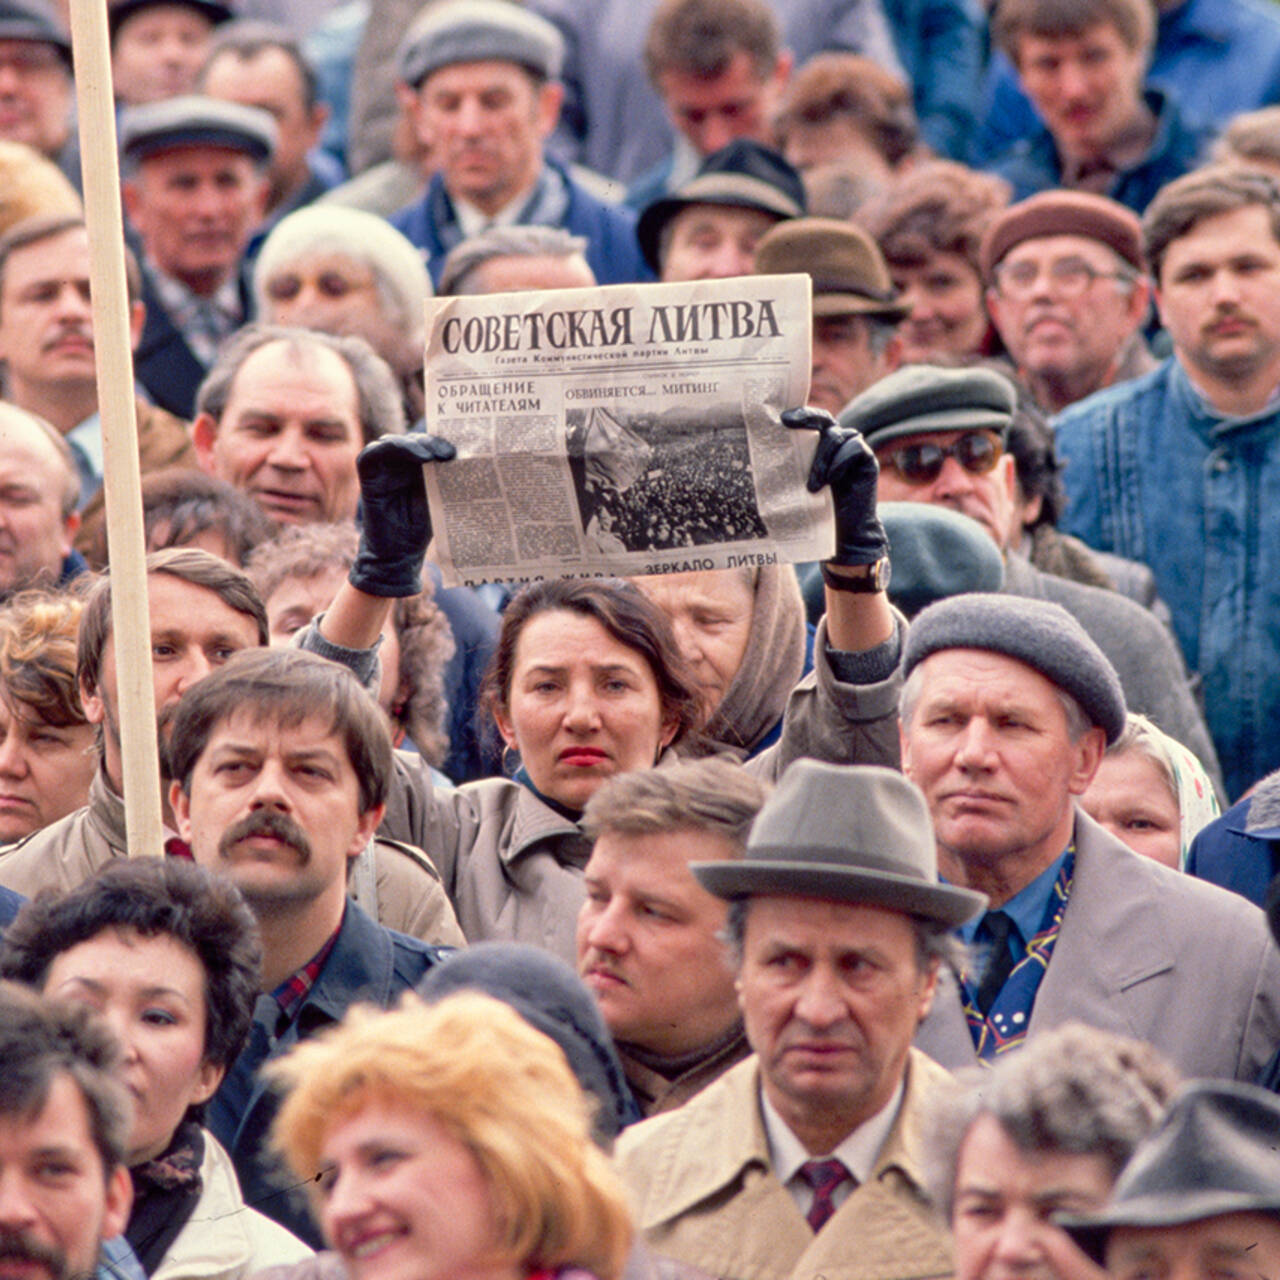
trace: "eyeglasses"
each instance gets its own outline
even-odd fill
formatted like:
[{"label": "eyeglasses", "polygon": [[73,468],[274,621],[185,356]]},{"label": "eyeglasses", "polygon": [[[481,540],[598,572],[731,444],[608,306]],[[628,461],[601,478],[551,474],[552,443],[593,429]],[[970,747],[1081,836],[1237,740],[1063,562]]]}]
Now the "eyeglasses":
[{"label": "eyeglasses", "polygon": [[924,485],[933,483],[940,475],[947,458],[952,457],[970,474],[979,475],[991,472],[1003,454],[1004,448],[1001,439],[993,433],[977,431],[965,434],[952,444],[944,446],[929,442],[910,444],[879,455],[882,466],[890,466],[910,485]]},{"label": "eyeglasses", "polygon": [[[1078,256],[1058,259],[1049,264],[1046,272],[1050,286],[1057,295],[1064,298],[1078,298],[1099,279],[1109,279],[1129,283],[1135,278],[1129,273],[1099,271]],[[1034,261],[1022,260],[1003,264],[996,269],[995,277],[998,290],[1005,297],[1017,300],[1026,299],[1034,290],[1041,275],[1041,266]]]}]

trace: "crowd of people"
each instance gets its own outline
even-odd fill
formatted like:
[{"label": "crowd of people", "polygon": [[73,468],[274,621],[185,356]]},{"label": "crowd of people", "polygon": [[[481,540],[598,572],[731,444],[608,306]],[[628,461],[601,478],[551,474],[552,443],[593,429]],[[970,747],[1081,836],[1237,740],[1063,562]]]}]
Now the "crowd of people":
[{"label": "crowd of people", "polygon": [[[109,0],[143,523],[163,842],[132,848],[124,796],[121,692],[80,154],[67,0],[0,0],[0,1280],[933,1280],[1204,1280],[1280,1273],[1280,526],[1280,4],[1246,0]],[[431,296],[804,272],[812,281],[811,392],[778,426],[813,443],[807,488],[832,510],[833,552],[817,563],[446,588],[435,565],[423,467],[448,468],[463,446],[425,430],[424,304]],[[606,401],[575,417],[573,468],[587,538],[605,552],[697,547],[761,535],[745,436],[720,422],[641,422]]]}]

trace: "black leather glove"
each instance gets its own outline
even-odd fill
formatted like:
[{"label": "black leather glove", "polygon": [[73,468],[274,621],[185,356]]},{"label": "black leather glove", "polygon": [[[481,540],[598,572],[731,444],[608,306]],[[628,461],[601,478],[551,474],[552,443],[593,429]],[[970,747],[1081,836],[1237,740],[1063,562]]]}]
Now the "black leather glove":
[{"label": "black leather glove", "polygon": [[432,532],[422,468],[423,463],[453,459],[456,451],[452,444],[433,435],[417,434],[383,437],[366,446],[357,457],[363,517],[359,547],[348,578],[351,584],[368,595],[380,597],[408,597],[420,592],[423,563]]},{"label": "black leather glove", "polygon": [[829,563],[845,565],[873,564],[888,555],[889,545],[886,533],[877,515],[876,494],[879,469],[876,457],[859,431],[842,427],[825,411],[808,407],[788,410],[781,414],[781,422],[790,429],[818,430],[820,437],[807,481],[807,489],[815,494],[827,485],[831,489],[836,525],[836,551]]}]

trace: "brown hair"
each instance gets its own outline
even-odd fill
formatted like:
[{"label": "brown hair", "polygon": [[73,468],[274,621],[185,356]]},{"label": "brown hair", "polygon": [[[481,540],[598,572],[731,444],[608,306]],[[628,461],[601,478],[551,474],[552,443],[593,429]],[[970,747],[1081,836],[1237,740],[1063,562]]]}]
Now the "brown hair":
[{"label": "brown hair", "polygon": [[[164,573],[213,592],[232,609],[251,618],[257,626],[259,645],[268,643],[268,627],[264,605],[248,577],[226,561],[201,549],[185,547],[151,553],[146,560],[147,575]],[[89,591],[81,621],[77,650],[77,670],[82,689],[90,694],[96,692],[100,683],[102,655],[112,631],[110,576],[104,574]]]},{"label": "brown hair", "polygon": [[385,801],[392,770],[392,749],[384,715],[374,700],[345,666],[295,648],[261,648],[240,651],[184,694],[174,716],[167,754],[170,775],[189,796],[193,771],[213,731],[233,715],[243,710],[258,722],[273,720],[288,728],[314,718],[329,717],[330,733],[341,737],[358,783],[360,813],[366,813]]},{"label": "brown hair", "polygon": [[1280,106],[1273,105],[1235,116],[1228,123],[1212,149],[1213,160],[1221,163],[1258,161],[1280,166]]},{"label": "brown hair", "polygon": [[1267,213],[1273,238],[1280,244],[1280,186],[1271,175],[1230,165],[1217,165],[1191,172],[1161,188],[1143,216],[1143,232],[1145,252],[1154,279],[1159,283],[1164,258],[1171,243],[1189,233],[1203,220],[1256,205],[1262,207]]},{"label": "brown hair", "polygon": [[0,610],[0,695],[12,710],[16,703],[31,710],[42,723],[58,727],[70,727],[87,723],[77,685],[76,645],[83,604],[79,598],[65,593],[35,590],[14,595]]},{"label": "brown hair", "polygon": [[564,611],[595,619],[613,639],[644,657],[658,686],[663,722],[677,725],[672,746],[699,727],[699,701],[693,680],[680,653],[668,616],[632,584],[620,579],[553,579],[527,586],[512,599],[505,610],[493,657],[482,684],[479,702],[490,713],[508,707],[518,642],[526,622],[546,612]]},{"label": "brown hair", "polygon": [[950,161],[933,161],[915,166],[894,180],[882,194],[869,200],[858,212],[856,221],[875,237],[888,265],[907,268],[921,266],[937,252],[960,255],[980,275],[980,246],[987,227],[1009,203],[1012,188],[1002,179]]},{"label": "brown hair", "polygon": [[[4,276],[10,255],[14,252],[62,235],[73,230],[87,230],[84,218],[75,212],[74,213],[40,214],[22,219],[6,229],[0,237],[0,297],[2,297]],[[139,302],[142,294],[142,278],[137,258],[129,246],[124,245],[127,296],[130,303]]]},{"label": "brown hair", "polygon": [[796,71],[785,91],[773,129],[780,149],[785,148],[788,130],[798,123],[821,125],[837,117],[849,120],[866,134],[889,165],[896,166],[915,149],[918,139],[917,122],[910,89],[903,81],[864,56],[848,53],[832,52],[818,54]]},{"label": "brown hair", "polygon": [[1152,0],[1000,0],[992,22],[993,43],[1017,66],[1021,39],[1025,34],[1048,39],[1079,36],[1102,24],[1113,25],[1130,50],[1150,51],[1155,33],[1155,14]]},{"label": "brown hair", "polygon": [[760,79],[772,75],[780,53],[780,33],[772,8],[761,0],[662,0],[652,17],[644,47],[645,66],[650,80],[656,84],[660,76],[669,70],[709,78],[720,76],[737,53],[747,52]]}]

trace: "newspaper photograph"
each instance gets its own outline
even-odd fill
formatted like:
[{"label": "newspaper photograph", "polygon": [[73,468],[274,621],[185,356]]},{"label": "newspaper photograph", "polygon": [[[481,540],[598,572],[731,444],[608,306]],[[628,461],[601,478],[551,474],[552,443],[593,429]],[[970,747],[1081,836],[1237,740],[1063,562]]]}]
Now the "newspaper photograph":
[{"label": "newspaper photograph", "polygon": [[817,434],[781,426],[781,410],[805,403],[810,370],[810,278],[804,274],[432,299],[427,303],[426,428],[458,449],[455,460],[425,468],[436,558],[449,585],[578,576],[631,575],[807,561],[830,556],[833,540],[829,496],[804,489]]}]

